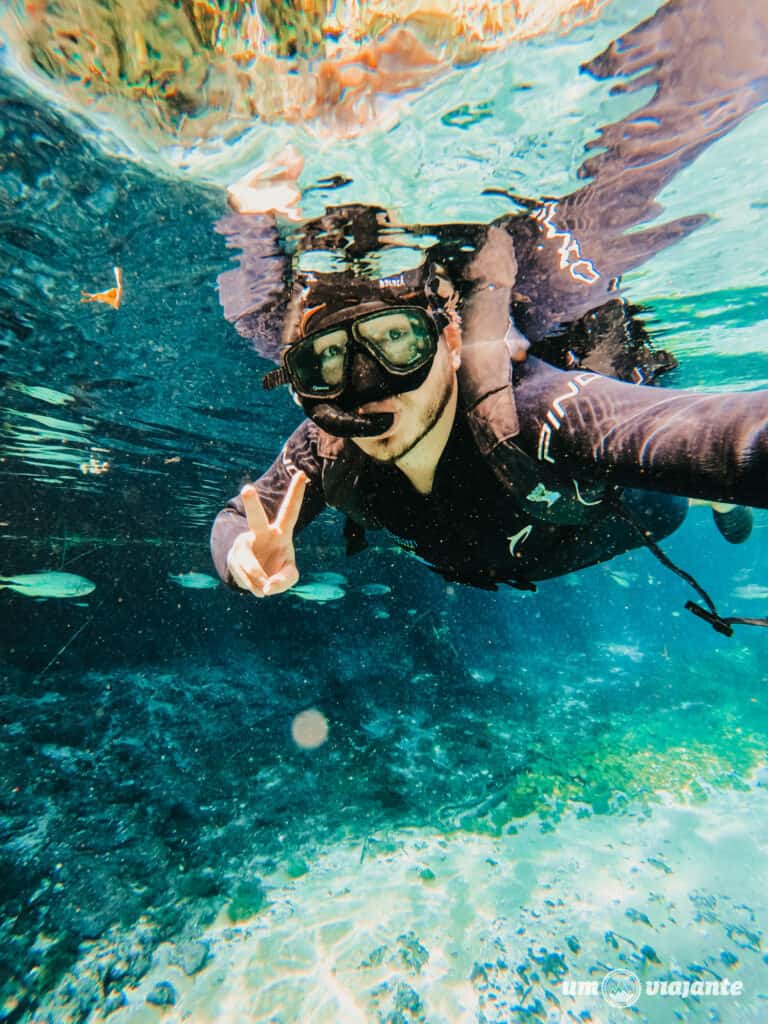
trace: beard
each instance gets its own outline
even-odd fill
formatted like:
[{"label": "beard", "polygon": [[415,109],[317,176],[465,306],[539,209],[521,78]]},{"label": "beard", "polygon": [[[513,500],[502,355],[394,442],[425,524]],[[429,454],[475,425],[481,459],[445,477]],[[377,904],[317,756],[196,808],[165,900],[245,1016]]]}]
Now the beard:
[{"label": "beard", "polygon": [[391,436],[378,439],[374,437],[362,439],[353,439],[358,446],[376,461],[393,462],[403,458],[425,438],[436,425],[449,403],[453,394],[456,378],[455,372],[445,352],[442,357],[435,358],[431,374],[419,389],[399,396],[399,413],[400,421]]}]

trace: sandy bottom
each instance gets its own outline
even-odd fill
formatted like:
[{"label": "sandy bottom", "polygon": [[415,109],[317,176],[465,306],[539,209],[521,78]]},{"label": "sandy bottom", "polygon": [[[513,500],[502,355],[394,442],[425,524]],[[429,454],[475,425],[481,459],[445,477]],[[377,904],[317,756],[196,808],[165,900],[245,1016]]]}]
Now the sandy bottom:
[{"label": "sandy bottom", "polygon": [[[326,850],[297,880],[278,874],[265,879],[268,901],[253,918],[233,925],[226,914],[202,937],[210,944],[211,962],[191,977],[172,963],[173,947],[161,946],[139,988],[126,990],[127,1004],[109,1015],[110,1024],[200,1022],[286,1024],[398,1024],[421,1021],[431,1024],[509,1024],[520,1021],[556,1022],[667,1021],[747,1022],[768,1020],[768,967],[760,939],[768,914],[768,793],[758,786],[747,792],[720,793],[701,805],[682,806],[672,796],[651,815],[566,816],[554,830],[543,831],[538,817],[523,822],[516,833],[493,837],[462,833],[440,835],[408,830]],[[644,990],[632,1010],[612,1006],[600,995],[566,995],[562,982],[599,981],[617,967],[634,972],[643,988],[648,980],[742,982],[743,995],[654,995]],[[174,1004],[159,1007],[145,997],[168,987],[172,985]]]}]

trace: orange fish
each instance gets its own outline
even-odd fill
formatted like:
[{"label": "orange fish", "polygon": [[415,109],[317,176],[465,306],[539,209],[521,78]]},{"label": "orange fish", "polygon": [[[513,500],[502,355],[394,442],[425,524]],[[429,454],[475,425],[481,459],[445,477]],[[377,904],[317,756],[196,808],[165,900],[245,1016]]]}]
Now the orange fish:
[{"label": "orange fish", "polygon": [[116,287],[97,293],[89,293],[85,291],[81,291],[81,302],[100,302],[110,306],[116,310],[119,309],[122,297],[122,273],[120,267],[113,267],[116,283]]}]

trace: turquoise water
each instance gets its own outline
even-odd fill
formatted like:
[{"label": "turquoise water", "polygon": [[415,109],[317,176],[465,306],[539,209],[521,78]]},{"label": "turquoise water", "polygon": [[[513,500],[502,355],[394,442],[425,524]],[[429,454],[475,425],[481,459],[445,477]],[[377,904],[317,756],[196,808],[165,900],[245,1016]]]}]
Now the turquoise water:
[{"label": "turquoise water", "polygon": [[[621,96],[577,69],[656,7],[616,3],[591,25],[508,47],[410,94],[391,125],[343,139],[293,125],[258,125],[236,143],[167,151],[94,121],[20,70],[8,50],[2,79],[0,349],[2,386],[0,570],[5,574],[68,570],[96,583],[91,594],[40,601],[6,589],[0,592],[3,681],[0,693],[1,1021],[36,1021],[509,1024],[525,1021],[764,1021],[768,1012],[766,871],[768,763],[768,637],[750,628],[722,638],[682,610],[689,591],[643,550],[539,587],[538,594],[486,593],[448,585],[379,535],[364,553],[346,560],[339,518],[326,511],[300,538],[302,573],[342,573],[343,599],[321,605],[286,596],[256,605],[223,588],[193,589],[170,577],[211,571],[206,537],[215,511],[246,480],[266,467],[301,413],[259,386],[266,363],[223,321],[215,281],[234,258],[212,226],[225,211],[225,183],[290,140],[305,154],[304,187],[339,172],[353,179],[346,189],[307,192],[307,216],[342,198],[396,207],[405,222],[492,219],[510,208],[489,186],[536,198],[573,192],[587,141],[649,98],[651,90]],[[625,291],[656,340],[680,360],[666,384],[711,390],[764,388],[768,380],[765,145],[767,109],[760,106],[665,187],[658,221],[706,213],[710,222],[624,277]],[[695,509],[664,549],[705,584],[728,614],[765,615],[768,608],[768,513],[757,511],[751,541],[732,548],[715,532],[708,509]],[[599,982],[614,969],[630,970],[646,987],[631,1010],[566,983]],[[311,707],[325,715],[329,738],[314,750],[292,740],[294,718]],[[120,310],[80,302],[80,292],[107,289],[120,265],[126,292]],[[699,994],[690,984],[740,982],[739,994]],[[390,589],[373,597],[362,589],[373,581]]]}]

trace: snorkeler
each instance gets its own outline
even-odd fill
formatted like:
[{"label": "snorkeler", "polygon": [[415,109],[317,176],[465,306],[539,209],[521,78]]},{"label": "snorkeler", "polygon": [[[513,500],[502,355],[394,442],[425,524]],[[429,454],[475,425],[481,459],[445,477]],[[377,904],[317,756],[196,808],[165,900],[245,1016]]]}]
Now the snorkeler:
[{"label": "snorkeler", "polygon": [[[346,513],[348,546],[359,547],[364,528],[384,528],[448,579],[493,590],[500,581],[529,589],[534,581],[567,573],[667,536],[683,522],[690,497],[738,505],[768,506],[768,391],[717,395],[640,386],[584,369],[562,370],[526,354],[527,344],[509,319],[499,335],[497,291],[484,277],[464,301],[462,311],[472,334],[463,346],[457,295],[435,267],[382,280],[362,280],[352,275],[304,275],[286,317],[286,342],[281,368],[267,375],[267,386],[289,383],[308,416],[286,443],[270,469],[219,513],[212,532],[213,560],[222,579],[259,597],[282,593],[299,580],[292,537],[328,505]],[[736,508],[736,539],[745,539],[744,509]],[[469,271],[484,263],[482,248]]]},{"label": "snorkeler", "polygon": [[[526,212],[503,217],[490,225],[463,224],[412,230],[439,236],[417,270],[378,274],[379,256],[408,234],[378,207],[334,208],[306,228],[288,275],[274,269],[269,250],[280,246],[273,224],[257,217],[233,217],[222,229],[244,252],[240,272],[228,271],[219,281],[226,316],[267,355],[280,355],[281,366],[264,379],[268,388],[287,383],[308,417],[289,438],[271,468],[220,511],[211,534],[214,560],[222,580],[260,597],[282,593],[299,579],[292,537],[328,505],[346,513],[348,551],[363,547],[365,528],[383,528],[447,579],[494,590],[500,582],[533,589],[534,581],[573,572],[644,544],[695,587],[706,606],[687,605],[725,634],[736,619],[723,619],[695,581],[670,563],[657,544],[681,525],[691,498],[715,503],[715,522],[728,541],[745,541],[752,526],[748,506],[768,508],[768,392],[705,394],[649,386],[676,362],[666,353],[652,350],[620,291],[620,276],[705,222],[700,215],[628,232],[652,216],[659,190],[716,136],[689,118],[682,135],[671,91],[680,80],[676,65],[654,65],[659,89],[647,106],[654,125],[652,138],[633,131],[640,112],[604,131],[605,151],[585,164],[592,182],[561,200],[531,201],[510,196]],[[677,26],[669,4],[594,63],[601,72],[635,60],[650,34]],[[764,96],[736,81],[733,102],[717,136],[737,124]],[[344,270],[329,274],[301,267],[301,249],[335,251]],[[641,146],[651,147],[655,160],[641,160]]]}]

